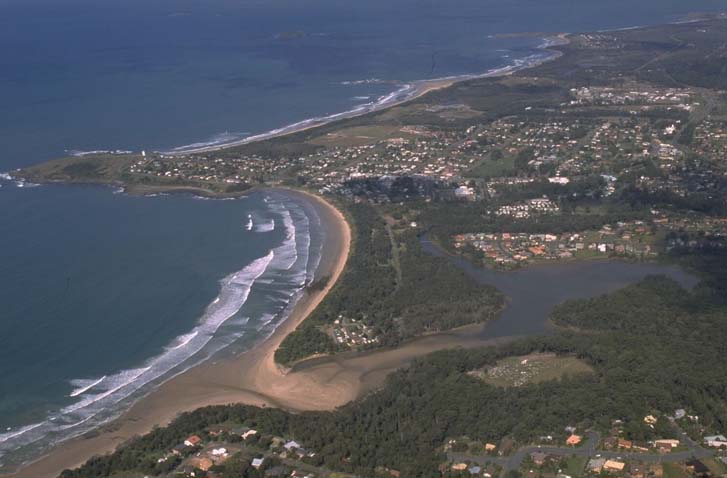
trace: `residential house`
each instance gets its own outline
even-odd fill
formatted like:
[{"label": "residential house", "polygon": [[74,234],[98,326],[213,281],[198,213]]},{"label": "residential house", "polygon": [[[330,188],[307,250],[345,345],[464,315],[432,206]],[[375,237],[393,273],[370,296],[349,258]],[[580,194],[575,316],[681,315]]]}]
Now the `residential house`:
[{"label": "residential house", "polygon": [[623,471],[625,467],[625,463],[620,461],[614,460],[606,460],[603,466],[603,471],[611,472],[615,472],[619,473]]},{"label": "residential house", "polygon": [[218,456],[223,457],[227,455],[227,449],[223,447],[220,448],[212,449],[211,454],[214,456]]},{"label": "residential house", "polygon": [[720,448],[727,445],[727,438],[723,435],[715,435],[711,436],[704,436],[704,442],[707,446],[711,447]]},{"label": "residential house", "polygon": [[631,449],[633,446],[633,442],[629,440],[622,439],[618,439],[618,448],[623,449]]},{"label": "residential house", "polygon": [[548,455],[545,453],[538,451],[530,454],[530,456],[533,461],[535,465],[540,466],[544,465],[548,459]]},{"label": "residential house", "polygon": [[606,459],[604,458],[595,458],[588,461],[587,467],[591,472],[596,474],[600,474],[603,469]]},{"label": "residential house", "polygon": [[200,458],[196,457],[189,460],[189,465],[193,467],[204,471],[208,471],[215,463],[209,458],[205,457]]},{"label": "residential house", "polygon": [[581,435],[571,434],[566,441],[567,446],[576,446],[581,443],[582,439]]},{"label": "residential house", "polygon": [[678,440],[656,440],[654,443],[655,448],[661,453],[669,453],[680,444]]},{"label": "residential house", "polygon": [[619,443],[619,439],[616,437],[608,437],[603,440],[603,447],[609,450],[613,449],[617,447]]},{"label": "residential house", "polygon": [[300,444],[293,440],[291,440],[284,444],[283,446],[286,450],[290,451],[296,449],[301,448]]},{"label": "residential house", "polygon": [[198,435],[193,435],[189,437],[184,441],[184,445],[188,447],[194,447],[200,444],[202,440],[201,439]]},{"label": "residential house", "polygon": [[183,444],[179,444],[172,449],[172,453],[176,455],[184,455],[187,451],[189,447],[187,445]]}]

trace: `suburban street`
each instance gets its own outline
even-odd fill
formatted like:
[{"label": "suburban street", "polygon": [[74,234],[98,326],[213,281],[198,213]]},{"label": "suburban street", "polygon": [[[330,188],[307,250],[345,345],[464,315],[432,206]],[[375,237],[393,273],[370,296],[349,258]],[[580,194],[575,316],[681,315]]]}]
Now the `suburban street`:
[{"label": "suburban street", "polygon": [[714,452],[704,448],[692,440],[680,428],[675,427],[678,439],[687,446],[688,450],[665,454],[651,453],[629,453],[614,451],[604,451],[596,449],[601,438],[597,432],[593,431],[586,432],[585,441],[580,447],[565,447],[531,446],[521,448],[511,455],[506,457],[479,455],[472,455],[464,453],[449,452],[448,457],[451,461],[460,462],[470,462],[482,465],[493,463],[503,467],[504,471],[518,470],[525,458],[534,452],[540,452],[555,456],[561,456],[598,457],[623,461],[637,461],[647,463],[657,463],[680,462],[695,458],[704,458],[713,456]]}]

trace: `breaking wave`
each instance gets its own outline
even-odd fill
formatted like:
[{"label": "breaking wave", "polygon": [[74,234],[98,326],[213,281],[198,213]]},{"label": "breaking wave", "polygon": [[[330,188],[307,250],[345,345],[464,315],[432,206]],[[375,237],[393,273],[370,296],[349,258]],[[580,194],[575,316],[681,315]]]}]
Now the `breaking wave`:
[{"label": "breaking wave", "polygon": [[275,230],[275,221],[276,220],[272,219],[268,222],[264,222],[256,225],[255,228],[255,232],[271,232]]},{"label": "breaking wave", "polygon": [[71,397],[75,397],[80,395],[88,391],[105,380],[106,376],[101,377],[103,378],[97,379],[86,380],[82,379],[76,380],[71,381],[71,384],[77,387],[67,396]]},{"label": "breaking wave", "polygon": [[263,133],[236,138],[235,137],[225,138],[225,134],[217,136],[214,141],[183,146],[164,152],[170,155],[181,155],[208,152],[230,147],[243,145],[327,124],[339,120],[355,117],[387,108],[415,98],[432,87],[451,81],[452,82],[507,75],[525,68],[533,67],[551,59],[561,56],[561,52],[554,50],[548,50],[548,47],[560,44],[565,40],[556,38],[547,40],[538,47],[538,52],[522,58],[516,59],[504,66],[491,69],[483,73],[450,76],[404,83],[393,80],[383,80],[375,78],[340,82],[341,85],[350,86],[378,84],[387,84],[399,86],[396,90],[371,101],[358,105],[347,111],[303,120],[286,126]]},{"label": "breaking wave", "polygon": [[77,150],[65,150],[69,155],[77,157],[81,157],[91,155],[109,154],[116,155],[120,155],[131,154],[134,152],[127,150],[93,150],[89,151]]},{"label": "breaking wave", "polygon": [[353,80],[343,81],[339,84],[346,86],[372,85],[385,84],[390,84],[396,82],[391,80],[386,80],[375,78],[368,78],[370,79]]},{"label": "breaking wave", "polygon": [[198,142],[173,148],[170,152],[181,152],[189,150],[194,150],[202,148],[208,148],[231,143],[242,140],[250,136],[250,132],[239,132],[233,133],[229,132],[225,132],[216,135],[206,141]]},{"label": "breaking wave", "polygon": [[[221,279],[218,296],[211,301],[193,329],[175,338],[156,356],[137,367],[98,377],[72,380],[66,399],[72,402],[48,415],[46,420],[0,434],[0,458],[4,459],[14,452],[18,456],[37,456],[54,444],[86,432],[116,417],[132,403],[166,380],[209,358],[214,354],[248,336],[247,346],[268,336],[283,321],[302,294],[306,284],[314,274],[320,258],[322,228],[314,208],[292,201],[288,196],[271,194],[264,205],[280,220],[285,232],[280,244],[239,271]],[[313,250],[311,238],[317,236],[317,249]],[[249,300],[254,292],[255,301]]]}]

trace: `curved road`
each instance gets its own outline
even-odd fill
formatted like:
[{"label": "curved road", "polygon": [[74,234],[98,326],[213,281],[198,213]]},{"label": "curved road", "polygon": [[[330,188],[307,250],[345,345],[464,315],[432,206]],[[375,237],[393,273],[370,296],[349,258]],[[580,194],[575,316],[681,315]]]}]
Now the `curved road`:
[{"label": "curved road", "polygon": [[503,471],[519,470],[523,461],[530,453],[541,452],[556,456],[566,456],[593,457],[597,455],[603,458],[652,463],[682,462],[694,458],[705,458],[713,456],[714,452],[702,447],[691,439],[679,428],[675,426],[678,439],[687,446],[689,450],[665,454],[647,453],[627,453],[597,450],[600,439],[599,433],[593,431],[587,432],[584,444],[578,447],[564,447],[530,446],[521,448],[511,455],[506,457],[479,455],[471,455],[464,453],[450,452],[446,455],[452,461],[462,462],[467,461],[482,465],[493,463],[503,467]]}]

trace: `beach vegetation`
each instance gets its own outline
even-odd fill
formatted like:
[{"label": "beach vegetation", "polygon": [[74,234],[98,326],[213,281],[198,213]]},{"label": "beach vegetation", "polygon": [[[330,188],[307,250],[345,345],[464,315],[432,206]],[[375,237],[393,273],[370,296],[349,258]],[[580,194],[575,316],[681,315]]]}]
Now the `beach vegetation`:
[{"label": "beach vegetation", "polygon": [[285,339],[276,353],[276,362],[286,365],[315,354],[330,353],[347,349],[346,345],[336,341],[322,330],[344,319],[360,320],[372,330],[376,340],[371,346],[393,346],[415,336],[486,321],[494,317],[503,308],[504,298],[494,287],[479,285],[445,259],[432,256],[422,250],[416,231],[409,229],[394,231],[388,228],[379,210],[369,204],[352,204],[348,208],[354,234],[352,249],[346,269],[336,285],[307,320]]}]

